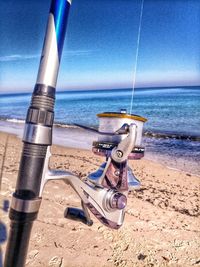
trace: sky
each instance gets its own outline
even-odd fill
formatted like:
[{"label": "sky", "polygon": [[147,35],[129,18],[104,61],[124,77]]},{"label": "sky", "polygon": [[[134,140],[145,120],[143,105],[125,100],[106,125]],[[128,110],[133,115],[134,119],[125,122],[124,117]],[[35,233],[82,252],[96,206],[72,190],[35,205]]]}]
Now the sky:
[{"label": "sky", "polygon": [[[70,13],[57,86],[58,90],[85,89],[132,88],[134,79],[136,80],[136,87],[148,87],[200,85],[200,0],[144,0],[142,19],[141,23],[140,40],[138,48],[138,58],[136,72],[135,68],[138,33],[142,0],[73,0]],[[36,80],[50,4],[51,0],[0,0],[0,93],[32,91]]]}]

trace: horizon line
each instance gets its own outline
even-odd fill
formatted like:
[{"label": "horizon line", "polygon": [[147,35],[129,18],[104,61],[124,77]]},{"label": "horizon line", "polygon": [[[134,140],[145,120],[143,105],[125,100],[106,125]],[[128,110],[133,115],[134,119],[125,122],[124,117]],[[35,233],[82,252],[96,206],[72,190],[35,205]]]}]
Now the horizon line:
[{"label": "horizon line", "polygon": [[[134,89],[130,87],[126,87],[124,88],[104,88],[100,89],[100,88],[87,89],[83,88],[85,89],[78,88],[80,89],[58,89],[57,88],[56,93],[69,92],[90,91],[95,91],[120,90],[132,90]],[[196,88],[200,87],[200,85],[177,85],[175,86],[151,86],[139,87],[135,87],[134,90],[147,89],[165,89],[188,88]],[[24,94],[32,94],[32,91],[27,91],[11,92],[13,91],[7,92],[1,92],[0,90],[0,95],[8,95],[13,94],[11,95]]]}]

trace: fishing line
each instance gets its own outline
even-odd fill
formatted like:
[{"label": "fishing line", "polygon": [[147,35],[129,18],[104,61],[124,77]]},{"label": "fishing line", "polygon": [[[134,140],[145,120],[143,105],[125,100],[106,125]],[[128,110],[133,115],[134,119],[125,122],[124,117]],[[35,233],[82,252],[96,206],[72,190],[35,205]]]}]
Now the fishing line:
[{"label": "fishing line", "polygon": [[140,39],[141,33],[142,21],[144,5],[144,0],[142,0],[141,3],[140,15],[138,31],[137,39],[137,43],[135,59],[134,73],[133,78],[132,91],[131,98],[130,111],[130,115],[132,111],[133,102],[133,98],[135,89],[136,79],[136,74],[138,61],[139,49]]}]

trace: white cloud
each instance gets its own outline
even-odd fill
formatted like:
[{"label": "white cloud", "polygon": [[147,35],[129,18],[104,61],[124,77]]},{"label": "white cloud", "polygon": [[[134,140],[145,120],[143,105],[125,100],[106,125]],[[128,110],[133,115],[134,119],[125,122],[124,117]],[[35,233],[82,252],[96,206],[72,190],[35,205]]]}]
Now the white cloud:
[{"label": "white cloud", "polygon": [[[41,58],[39,54],[31,55],[26,55],[14,54],[12,55],[0,56],[0,62],[10,62],[17,61],[28,60]],[[69,51],[65,51],[63,54],[64,57],[84,56],[87,56],[93,53],[93,51],[91,50],[67,50]]]},{"label": "white cloud", "polygon": [[39,57],[39,55],[23,55],[16,54],[12,55],[0,56],[0,62],[10,62],[17,61],[26,60],[35,59]]},{"label": "white cloud", "polygon": [[67,57],[70,56],[87,56],[93,53],[95,51],[93,50],[68,50],[64,52],[63,55]]}]

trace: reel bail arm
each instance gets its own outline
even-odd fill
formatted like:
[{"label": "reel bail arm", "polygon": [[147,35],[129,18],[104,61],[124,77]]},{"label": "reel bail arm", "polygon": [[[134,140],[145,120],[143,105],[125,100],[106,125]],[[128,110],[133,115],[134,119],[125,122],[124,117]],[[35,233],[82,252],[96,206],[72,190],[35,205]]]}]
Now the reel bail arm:
[{"label": "reel bail arm", "polygon": [[[116,162],[121,163],[128,159],[129,154],[130,154],[133,149],[135,145],[137,130],[137,125],[135,124],[131,124],[128,126],[129,125],[124,125],[121,127],[126,127],[126,131],[128,128],[128,136],[119,143],[117,147],[113,148],[111,154],[111,158]],[[119,132],[121,130],[120,128]]]}]

